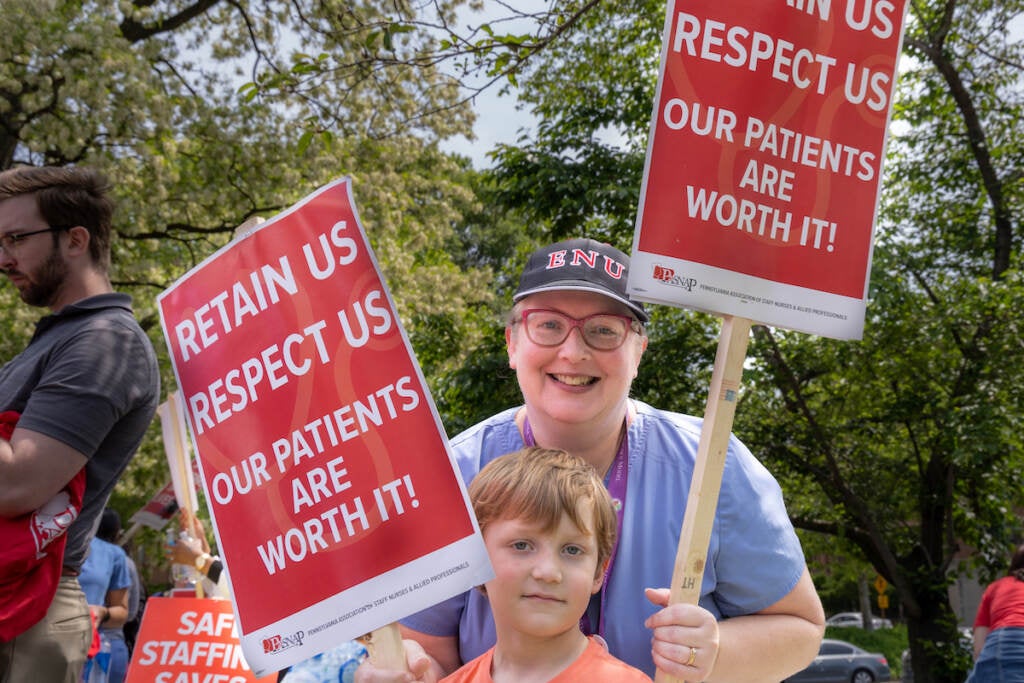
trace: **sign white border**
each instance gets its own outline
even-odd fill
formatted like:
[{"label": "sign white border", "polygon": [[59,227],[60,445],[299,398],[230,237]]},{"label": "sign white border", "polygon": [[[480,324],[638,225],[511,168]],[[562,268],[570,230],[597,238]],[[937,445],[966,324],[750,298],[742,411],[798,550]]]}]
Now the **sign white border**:
[{"label": "sign white border", "polygon": [[[703,264],[646,252],[635,252],[631,258],[628,288],[631,296],[639,300],[689,308],[715,314],[727,314],[750,319],[756,322],[839,339],[861,339],[867,301],[777,282]],[[672,270],[672,275],[664,279],[653,278],[656,268]]]}]

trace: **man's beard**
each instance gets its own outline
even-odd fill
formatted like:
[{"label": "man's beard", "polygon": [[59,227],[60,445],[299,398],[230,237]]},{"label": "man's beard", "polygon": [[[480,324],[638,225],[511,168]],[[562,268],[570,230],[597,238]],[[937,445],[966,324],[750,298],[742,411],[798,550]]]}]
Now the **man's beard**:
[{"label": "man's beard", "polygon": [[29,282],[19,293],[22,300],[29,305],[40,307],[50,307],[57,298],[68,274],[68,266],[61,257],[59,250],[55,246],[51,251],[46,260],[31,274],[27,274]]}]

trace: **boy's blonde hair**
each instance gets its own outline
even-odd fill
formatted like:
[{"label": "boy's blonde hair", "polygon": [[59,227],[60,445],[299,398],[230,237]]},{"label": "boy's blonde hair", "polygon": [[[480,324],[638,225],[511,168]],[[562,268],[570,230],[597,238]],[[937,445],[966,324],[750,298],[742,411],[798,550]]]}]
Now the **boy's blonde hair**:
[{"label": "boy's blonde hair", "polygon": [[[539,448],[534,446],[501,456],[487,464],[472,481],[467,489],[482,533],[492,521],[503,519],[520,519],[540,525],[546,532],[556,528],[563,513],[568,515],[578,529],[595,537],[598,551],[598,573],[602,571],[613,550],[616,537],[617,518],[612,499],[595,469],[586,461],[563,450]],[[592,520],[581,519],[580,500],[591,500]]]}]

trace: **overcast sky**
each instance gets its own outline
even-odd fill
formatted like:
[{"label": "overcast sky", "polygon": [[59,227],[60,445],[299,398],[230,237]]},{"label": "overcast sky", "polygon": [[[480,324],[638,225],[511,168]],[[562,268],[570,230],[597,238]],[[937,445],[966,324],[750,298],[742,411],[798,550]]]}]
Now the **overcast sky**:
[{"label": "overcast sky", "polygon": [[[498,93],[504,82],[496,82],[483,91],[472,103],[477,116],[474,128],[476,139],[472,142],[461,136],[448,141],[442,146],[446,150],[472,158],[474,167],[480,169],[489,167],[493,164],[487,155],[498,143],[515,143],[520,134],[520,129],[532,130],[534,120],[530,114],[516,109],[515,93],[500,98]],[[488,21],[493,21],[509,15],[510,11],[502,7],[502,0],[488,0],[482,13],[464,10],[465,14],[458,22],[461,27],[471,26],[475,28]],[[515,0],[513,4],[518,12],[543,11],[549,4],[547,0]],[[529,30],[527,22],[503,22],[494,27],[497,32],[525,32]]]},{"label": "overcast sky", "polygon": [[486,155],[500,143],[515,143],[519,136],[521,127],[530,130],[534,121],[528,113],[516,110],[514,96],[499,97],[497,83],[477,96],[473,106],[478,118],[473,128],[477,139],[471,142],[462,136],[446,141],[442,146],[445,150],[469,157],[472,161],[474,168],[481,169],[490,167],[493,163]]}]

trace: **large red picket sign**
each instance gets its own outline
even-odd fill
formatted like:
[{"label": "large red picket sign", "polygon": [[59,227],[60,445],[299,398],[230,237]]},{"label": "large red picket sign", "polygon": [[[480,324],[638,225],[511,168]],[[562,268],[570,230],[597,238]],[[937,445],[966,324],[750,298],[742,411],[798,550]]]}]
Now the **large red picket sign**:
[{"label": "large red picket sign", "polygon": [[638,298],[727,314],[840,338],[861,336],[884,149],[902,36],[906,0],[669,0],[661,68],[635,236],[629,287]]},{"label": "large red picket sign", "polygon": [[183,400],[220,549],[227,565],[244,651],[255,671],[276,670],[476,585],[489,576],[489,563],[434,405],[356,214],[348,179],[331,184],[224,248],[176,283],[159,297],[162,322]]}]

